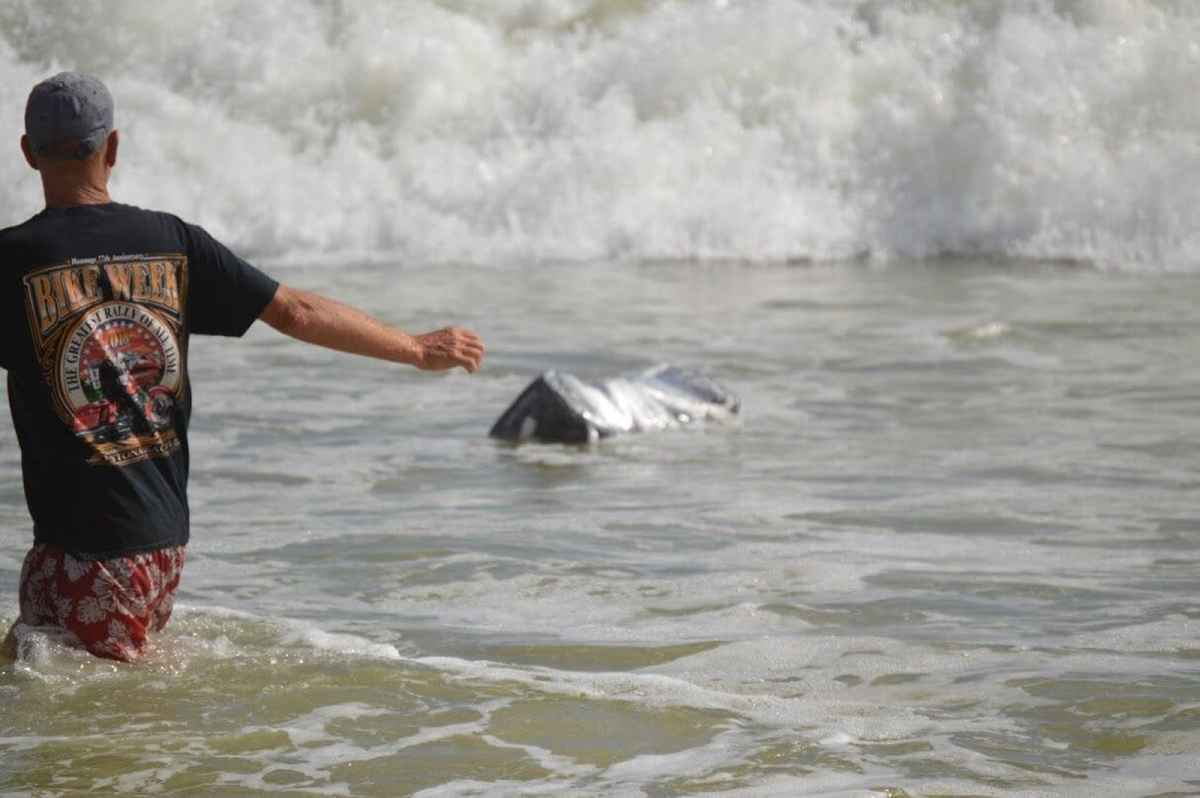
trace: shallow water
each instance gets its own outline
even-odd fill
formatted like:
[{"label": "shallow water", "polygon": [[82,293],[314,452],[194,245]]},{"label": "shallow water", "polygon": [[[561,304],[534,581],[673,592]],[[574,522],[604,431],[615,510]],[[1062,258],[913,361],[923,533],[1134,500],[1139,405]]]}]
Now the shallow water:
[{"label": "shallow water", "polygon": [[[477,327],[491,348],[482,373],[432,376],[305,348],[258,328],[242,341],[194,342],[193,538],[177,615],[147,662],[134,668],[93,661],[46,637],[31,636],[22,662],[0,670],[0,794],[367,795],[918,795],[1184,795],[1200,791],[1200,618],[1197,527],[1200,277],[1114,273],[1049,262],[947,260],[888,264],[594,263],[527,268],[279,265],[273,271],[294,284],[323,289],[417,330],[451,318]],[[659,361],[703,367],[742,396],[740,423],[608,441],[589,448],[499,445],[484,437],[490,423],[538,370],[552,367],[601,378]],[[14,617],[18,565],[29,542],[14,441],[6,425],[1,443],[0,525],[0,621]]]}]

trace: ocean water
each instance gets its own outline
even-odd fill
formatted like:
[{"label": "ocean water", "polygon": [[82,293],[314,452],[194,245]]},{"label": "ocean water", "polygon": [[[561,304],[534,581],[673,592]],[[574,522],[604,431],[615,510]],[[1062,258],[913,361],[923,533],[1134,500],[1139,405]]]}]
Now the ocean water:
[{"label": "ocean water", "polygon": [[[413,331],[458,321],[479,330],[490,350],[481,373],[432,375],[304,347],[257,326],[243,341],[194,339],[193,538],[176,616],[145,662],[133,667],[92,660],[46,632],[27,635],[21,661],[0,667],[0,795],[653,796],[1179,796],[1200,794],[1200,528],[1195,499],[1200,483],[1199,119],[1192,100],[1200,16],[1190,3],[1123,0],[974,2],[289,2],[7,2],[0,6],[0,129],[17,138],[27,87],[60,67],[95,70],[113,87],[124,140],[113,193],[123,201],[173,210],[204,225],[284,281],[348,300]],[[700,367],[742,396],[738,423],[606,441],[590,447],[506,446],[485,438],[491,422],[537,372],[551,367],[598,379],[659,362]],[[15,618],[18,570],[30,538],[14,437],[5,423],[0,440],[0,625]],[[3,225],[39,209],[36,178],[13,151],[0,165]]]}]

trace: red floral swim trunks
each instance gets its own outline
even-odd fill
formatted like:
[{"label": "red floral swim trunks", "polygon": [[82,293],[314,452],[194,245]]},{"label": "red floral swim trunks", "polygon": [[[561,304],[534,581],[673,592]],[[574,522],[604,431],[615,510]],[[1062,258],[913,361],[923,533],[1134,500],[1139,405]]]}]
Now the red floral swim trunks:
[{"label": "red floral swim trunks", "polygon": [[56,626],[71,631],[90,653],[100,657],[128,661],[138,658],[145,649],[148,632],[161,630],[169,620],[185,557],[185,547],[179,546],[104,560],[81,560],[54,545],[36,543],[25,558],[20,582],[20,622],[33,626]]}]

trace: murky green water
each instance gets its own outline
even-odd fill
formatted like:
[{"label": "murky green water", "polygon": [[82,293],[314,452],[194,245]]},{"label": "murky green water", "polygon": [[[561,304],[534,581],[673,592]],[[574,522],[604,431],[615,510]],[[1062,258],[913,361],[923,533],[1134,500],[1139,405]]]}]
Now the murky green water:
[{"label": "murky green water", "polygon": [[[277,267],[288,281],[333,292],[414,329],[457,318],[479,328],[491,350],[482,374],[429,376],[303,348],[262,329],[240,342],[195,343],[194,533],[177,616],[147,662],[133,668],[91,660],[44,636],[29,636],[23,661],[0,668],[0,795],[751,795],[1171,796],[1200,793],[1200,548],[1195,498],[1200,481],[1199,279],[1112,274],[1051,264],[940,262],[805,267],[728,264],[575,265],[528,270]],[[657,361],[705,367],[744,399],[739,425],[617,440],[589,448],[499,446],[484,437],[490,423],[538,370],[552,367],[598,378]],[[17,575],[29,538],[11,430],[1,440],[0,622],[14,618]]]}]

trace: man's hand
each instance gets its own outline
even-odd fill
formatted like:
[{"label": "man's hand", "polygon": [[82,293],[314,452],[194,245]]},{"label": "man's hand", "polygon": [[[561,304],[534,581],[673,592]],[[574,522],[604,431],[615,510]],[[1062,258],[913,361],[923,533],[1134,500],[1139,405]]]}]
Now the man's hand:
[{"label": "man's hand", "polygon": [[415,336],[419,349],[418,359],[414,365],[423,370],[442,371],[457,367],[461,367],[470,374],[478,371],[484,352],[484,347],[478,336],[470,330],[458,327],[448,327],[436,331]]}]

